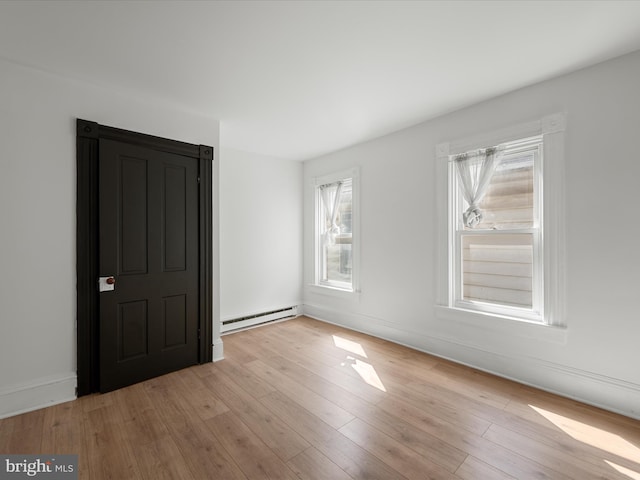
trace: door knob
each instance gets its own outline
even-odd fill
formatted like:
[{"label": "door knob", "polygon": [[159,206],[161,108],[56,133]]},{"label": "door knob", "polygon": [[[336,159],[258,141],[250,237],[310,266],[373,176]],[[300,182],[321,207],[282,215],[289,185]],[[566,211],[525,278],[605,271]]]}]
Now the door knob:
[{"label": "door knob", "polygon": [[98,282],[98,286],[99,292],[112,291],[115,289],[115,278],[112,276],[102,276],[104,277],[99,277]]}]

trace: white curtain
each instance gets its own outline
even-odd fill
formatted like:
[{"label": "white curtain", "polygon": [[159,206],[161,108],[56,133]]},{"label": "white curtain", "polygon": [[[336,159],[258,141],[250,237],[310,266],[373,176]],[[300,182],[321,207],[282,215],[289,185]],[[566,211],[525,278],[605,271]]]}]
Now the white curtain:
[{"label": "white curtain", "polygon": [[334,244],[336,236],[340,234],[340,228],[337,224],[337,220],[342,186],[342,181],[334,183],[320,186],[320,190],[325,218],[325,224],[323,234],[323,241],[324,245],[329,246]]},{"label": "white curtain", "polygon": [[463,195],[469,206],[463,213],[463,221],[465,226],[472,228],[476,227],[482,221],[483,215],[479,205],[486,193],[494,171],[502,153],[504,147],[493,147],[487,149],[469,152],[454,157],[457,170]]}]

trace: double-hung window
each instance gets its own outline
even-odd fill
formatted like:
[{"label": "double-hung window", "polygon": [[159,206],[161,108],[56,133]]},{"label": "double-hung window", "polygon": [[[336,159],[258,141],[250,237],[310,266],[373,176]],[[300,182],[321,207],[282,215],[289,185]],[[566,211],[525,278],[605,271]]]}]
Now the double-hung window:
[{"label": "double-hung window", "polygon": [[563,295],[563,206],[562,195],[563,169],[564,115],[557,114],[538,121],[482,136],[438,146],[440,185],[444,186],[438,195],[441,220],[439,230],[439,305],[451,314],[474,315],[479,319],[488,316],[528,321],[548,325],[562,325],[564,321],[561,306]]},{"label": "double-hung window", "polygon": [[315,241],[316,285],[348,291],[354,291],[356,241],[355,222],[357,213],[355,200],[356,196],[357,178],[351,171],[345,174],[317,179],[315,187],[316,220]]},{"label": "double-hung window", "polygon": [[496,313],[532,320],[540,320],[543,314],[543,264],[542,177],[541,172],[543,149],[542,136],[530,138],[450,156],[449,175],[453,192],[450,209],[453,246],[451,253],[454,305],[459,308]]}]

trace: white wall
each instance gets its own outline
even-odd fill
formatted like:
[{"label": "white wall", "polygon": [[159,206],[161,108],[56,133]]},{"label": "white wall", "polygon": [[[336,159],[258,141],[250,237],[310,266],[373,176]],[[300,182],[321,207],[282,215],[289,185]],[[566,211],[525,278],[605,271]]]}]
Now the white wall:
[{"label": "white wall", "polygon": [[[636,138],[640,129],[640,51],[581,71],[544,82],[375,140],[305,163],[305,282],[312,282],[313,177],[356,166],[361,168],[361,293],[349,299],[317,294],[307,287],[304,292],[305,314],[370,333],[635,417],[640,417],[640,375],[638,351],[640,328],[637,297],[640,284],[638,279],[640,224],[637,220],[639,167]],[[438,318],[435,313],[436,294],[437,234],[435,147],[439,144],[535,120],[557,112],[567,112],[566,149],[566,293],[567,329],[563,331],[513,322],[488,329],[483,325]]]},{"label": "white wall", "polygon": [[221,260],[221,320],[226,320],[301,304],[302,266],[302,163],[228,149],[222,149],[220,194],[221,216],[220,236]]},{"label": "white wall", "polygon": [[[79,117],[103,124],[198,144],[208,144],[219,150],[219,124],[217,120],[182,111],[161,102],[141,101],[131,94],[114,92],[0,61],[0,275],[0,417],[75,397],[76,380],[76,297],[75,244],[76,174],[75,119]],[[215,352],[220,356],[219,326],[214,323]],[[217,160],[214,166],[214,203],[217,196]],[[214,318],[219,318],[219,304],[214,304]],[[214,267],[214,280],[217,286],[217,263]],[[217,218],[217,204],[213,213]]]}]

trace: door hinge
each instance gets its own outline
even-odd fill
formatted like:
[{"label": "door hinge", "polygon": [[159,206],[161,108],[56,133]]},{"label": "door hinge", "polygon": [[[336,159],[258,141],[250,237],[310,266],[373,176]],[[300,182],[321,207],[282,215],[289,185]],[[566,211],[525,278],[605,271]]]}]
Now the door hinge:
[{"label": "door hinge", "polygon": [[201,178],[199,177],[197,177],[197,183],[199,184],[201,182]]},{"label": "door hinge", "polygon": [[201,330],[202,329],[198,328],[197,333],[197,337],[200,341],[201,337]]}]

